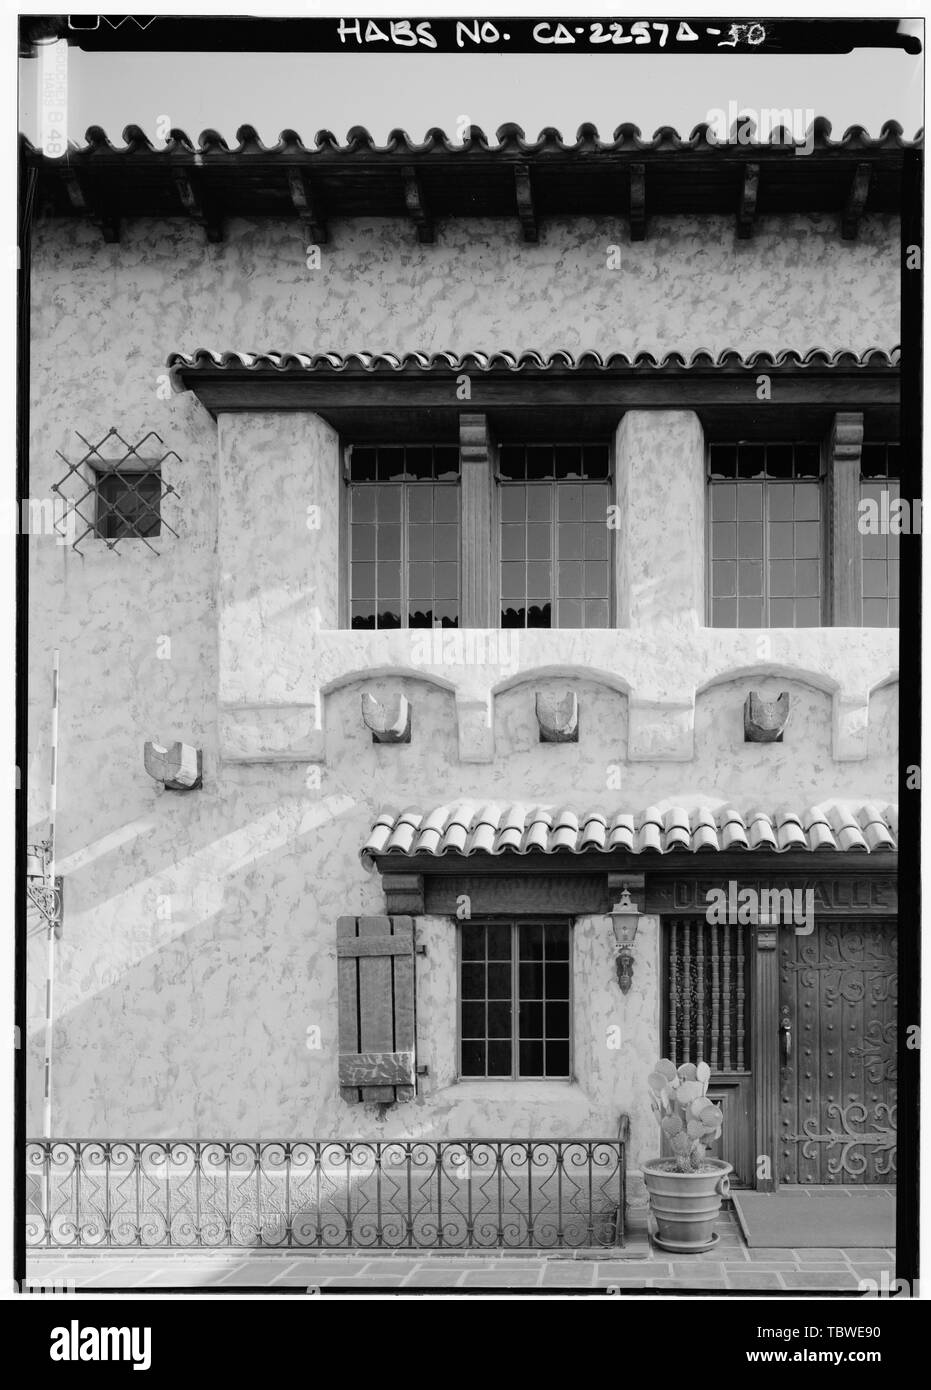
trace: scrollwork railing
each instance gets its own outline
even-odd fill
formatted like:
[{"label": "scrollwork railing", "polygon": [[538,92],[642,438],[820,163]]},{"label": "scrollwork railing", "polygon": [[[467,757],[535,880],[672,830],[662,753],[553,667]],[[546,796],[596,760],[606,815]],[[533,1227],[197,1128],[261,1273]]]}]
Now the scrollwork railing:
[{"label": "scrollwork railing", "polygon": [[624,1139],[468,1139],[372,1141],[27,1140],[27,1245],[34,1248],[92,1249],[253,1247],[280,1248],[590,1248],[623,1245],[626,1153]]}]

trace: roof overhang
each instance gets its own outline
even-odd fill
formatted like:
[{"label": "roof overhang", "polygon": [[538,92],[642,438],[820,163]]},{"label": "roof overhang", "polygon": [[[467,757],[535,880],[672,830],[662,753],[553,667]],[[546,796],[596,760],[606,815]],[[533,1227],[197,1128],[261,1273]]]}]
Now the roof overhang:
[{"label": "roof overhang", "polygon": [[730,894],[730,887],[811,891],[815,914],[856,918],[891,914],[897,910],[897,807],[840,801],[799,812],[740,812],[730,805],[612,813],[502,803],[452,803],[428,811],[382,812],[360,853],[364,866],[380,873],[388,912],[455,916],[466,893],[472,915],[559,912],[574,916],[607,912],[623,887],[629,885],[642,912],[705,912],[711,890]]},{"label": "roof overhang", "polygon": [[534,142],[512,123],[499,128],[494,146],[476,126],[468,128],[461,143],[432,128],[420,145],[399,129],[379,148],[365,128],[353,127],[344,146],[328,131],[319,131],[308,148],[293,129],[282,132],[277,145],[266,148],[251,125],[240,127],[234,149],[214,130],[203,131],[196,145],[182,130],[172,130],[164,148],[155,148],[137,125],[125,127],[122,147],[114,146],[99,126],[89,128],[84,146],[70,144],[65,157],[49,159],[27,141],[22,142],[24,161],[37,171],[39,202],[51,215],[86,218],[99,225],[106,240],[118,241],[123,219],[184,216],[202,225],[209,241],[223,240],[225,222],[232,217],[299,219],[315,242],[326,242],[331,222],[371,216],[405,219],[421,243],[435,240],[437,222],[450,218],[500,217],[513,221],[514,233],[535,242],[547,217],[601,215],[627,219],[633,240],[645,238],[652,217],[685,214],[733,216],[738,236],[750,236],[756,218],[797,213],[836,215],[838,235],[854,238],[862,215],[898,213],[901,176],[906,152],[921,140],[906,141],[897,122],[886,122],[875,140],[857,125],[832,141],[830,121],[816,117],[805,141],[780,128],[764,141],[749,140],[746,126],[723,142],[706,123],[684,138],[668,126],[646,139],[634,125],[620,125],[610,140],[602,140],[594,126],[582,125],[573,143],[549,127]]},{"label": "roof overhang", "polygon": [[[321,413],[339,428],[341,417],[368,413],[383,420],[385,410],[435,411],[455,421],[457,411],[509,413],[522,410],[582,408],[616,421],[625,409],[655,407],[745,411],[758,405],[760,376],[777,381],[780,410],[895,409],[899,402],[899,350],[779,352],[668,353],[663,356],[558,352],[393,354],[277,353],[253,354],[199,350],[191,354],[173,353],[167,361],[176,390],[193,390],[210,412],[298,408]],[[457,405],[457,381],[464,375],[469,377],[469,399]]]}]

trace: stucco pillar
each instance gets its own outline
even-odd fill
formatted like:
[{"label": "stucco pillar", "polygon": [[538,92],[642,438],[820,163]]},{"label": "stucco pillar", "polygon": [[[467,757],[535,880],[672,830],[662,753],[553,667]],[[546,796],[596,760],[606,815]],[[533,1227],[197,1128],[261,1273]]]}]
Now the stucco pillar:
[{"label": "stucco pillar", "polygon": [[625,413],[616,435],[616,500],[619,510],[616,555],[616,581],[618,626],[652,628],[665,624],[703,627],[705,607],[705,475],[703,430],[695,412],[682,410],[635,410]]},{"label": "stucco pillar", "polygon": [[322,756],[322,708],[316,681],[316,632],[338,627],[338,583],[340,567],[339,507],[340,465],[338,435],[323,419],[309,412],[239,412],[219,414],[218,616],[220,733],[223,757],[244,761],[315,760]]}]

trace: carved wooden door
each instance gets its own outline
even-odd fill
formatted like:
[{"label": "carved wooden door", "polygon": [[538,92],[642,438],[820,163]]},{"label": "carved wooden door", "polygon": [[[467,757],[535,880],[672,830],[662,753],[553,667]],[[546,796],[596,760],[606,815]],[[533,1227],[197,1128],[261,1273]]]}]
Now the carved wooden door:
[{"label": "carved wooden door", "polygon": [[811,935],[779,932],[780,997],[779,1040],[780,1051],[779,1166],[780,1181],[792,1184],[894,1184],[896,1145],[896,920],[891,918],[855,921],[820,920]]}]

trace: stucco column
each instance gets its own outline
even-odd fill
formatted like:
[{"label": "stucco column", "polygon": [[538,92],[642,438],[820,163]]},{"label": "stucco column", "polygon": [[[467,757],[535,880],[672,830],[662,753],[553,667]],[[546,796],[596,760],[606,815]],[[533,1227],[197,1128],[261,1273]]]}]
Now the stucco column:
[{"label": "stucco column", "polygon": [[703,627],[705,619],[705,476],[703,431],[696,413],[683,410],[630,410],[624,415],[616,435],[616,501],[619,509],[616,559],[617,625],[650,628],[665,624]]},{"label": "stucco column", "polygon": [[223,756],[249,761],[296,757],[316,758],[322,738],[316,675],[316,632],[338,627],[340,455],[338,434],[324,421],[310,412],[222,412],[218,419],[219,480],[218,567],[219,704]]}]

